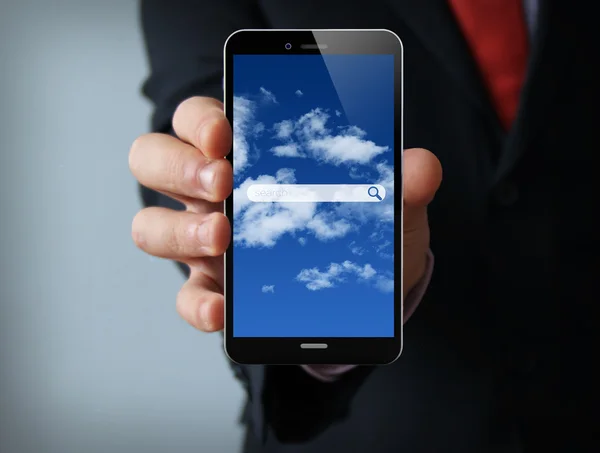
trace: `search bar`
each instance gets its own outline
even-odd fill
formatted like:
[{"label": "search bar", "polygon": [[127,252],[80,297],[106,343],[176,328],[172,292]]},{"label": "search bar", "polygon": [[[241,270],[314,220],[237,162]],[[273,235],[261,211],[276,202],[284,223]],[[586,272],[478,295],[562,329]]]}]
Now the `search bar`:
[{"label": "search bar", "polygon": [[374,202],[376,203],[384,200],[386,195],[386,190],[382,185],[376,184],[360,184],[348,185],[326,184],[255,184],[249,186],[247,190],[247,196],[250,201],[255,202]]}]

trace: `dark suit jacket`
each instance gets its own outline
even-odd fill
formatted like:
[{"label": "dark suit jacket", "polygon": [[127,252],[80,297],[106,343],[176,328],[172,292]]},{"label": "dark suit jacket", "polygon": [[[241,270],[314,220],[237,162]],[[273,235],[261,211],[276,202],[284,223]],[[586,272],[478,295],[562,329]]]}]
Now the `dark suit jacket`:
[{"label": "dark suit jacket", "polygon": [[[225,39],[234,30],[244,28],[389,28],[402,38],[405,51],[405,146],[430,148],[439,158],[444,168],[444,183],[430,208],[431,246],[436,258],[434,277],[425,299],[406,326],[404,354],[393,365],[377,368],[361,367],[333,384],[320,383],[296,367],[232,366],[249,393],[244,421],[249,427],[246,452],[441,452],[599,451],[592,430],[600,426],[591,364],[598,359],[591,351],[600,276],[598,256],[598,171],[592,161],[599,153],[597,108],[600,103],[597,37],[586,2],[549,0],[543,3],[520,110],[511,133],[503,133],[472,58],[444,0],[413,0],[195,1],[142,1],[142,21],[152,71],[142,90],[155,106],[151,129],[169,133],[171,117],[178,103],[193,94],[222,98],[222,52]],[[170,200],[144,189],[146,205],[176,206]]]}]

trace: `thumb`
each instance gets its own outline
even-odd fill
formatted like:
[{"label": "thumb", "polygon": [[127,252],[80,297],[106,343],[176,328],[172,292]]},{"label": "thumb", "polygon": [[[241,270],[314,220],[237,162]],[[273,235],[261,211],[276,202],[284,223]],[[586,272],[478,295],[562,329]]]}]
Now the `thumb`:
[{"label": "thumb", "polygon": [[441,183],[442,177],[442,169],[441,164],[435,155],[426,149],[418,148],[404,150],[403,159],[403,182],[405,215],[410,215],[412,211],[420,211],[428,205],[432,200]]},{"label": "thumb", "polygon": [[403,270],[404,296],[408,293],[421,278],[426,268],[426,252],[429,247],[429,231],[427,215],[427,206],[433,198],[441,183],[442,177],[442,169],[439,160],[429,151],[418,148],[404,150],[403,161],[403,190],[404,204],[403,221],[404,241],[403,246],[404,266]]}]

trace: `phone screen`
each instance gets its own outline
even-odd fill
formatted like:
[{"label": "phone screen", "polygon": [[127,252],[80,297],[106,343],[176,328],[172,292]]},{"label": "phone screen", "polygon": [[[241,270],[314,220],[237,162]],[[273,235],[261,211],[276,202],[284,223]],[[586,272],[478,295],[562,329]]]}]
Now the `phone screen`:
[{"label": "phone screen", "polygon": [[395,222],[394,207],[394,55],[380,54],[242,55],[233,56],[233,157],[234,179],[233,206],[233,337],[394,337],[394,226]]}]

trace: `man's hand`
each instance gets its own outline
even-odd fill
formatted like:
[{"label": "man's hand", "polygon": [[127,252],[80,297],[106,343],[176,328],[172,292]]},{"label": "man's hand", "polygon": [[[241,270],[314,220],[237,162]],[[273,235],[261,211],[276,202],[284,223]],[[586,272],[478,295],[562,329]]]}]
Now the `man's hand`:
[{"label": "man's hand", "polygon": [[[184,284],[177,298],[177,309],[180,315],[195,328],[208,332],[222,330],[224,321],[223,274],[223,256],[231,238],[231,227],[223,212],[223,201],[232,193],[233,179],[231,164],[224,158],[231,148],[233,131],[224,115],[222,102],[209,98],[195,97],[182,102],[173,116],[173,128],[178,138],[163,134],[149,134],[139,137],[132,146],[129,158],[130,170],[141,184],[185,203],[186,211],[175,211],[163,208],[151,207],[141,210],[133,220],[132,235],[137,246],[149,254],[186,263],[191,271],[189,280]],[[429,240],[426,206],[433,197],[441,181],[441,167],[438,160],[428,150],[412,149],[404,153],[404,193],[405,201],[404,224],[405,243],[404,254],[404,278],[405,294],[418,282],[425,270]]]}]

